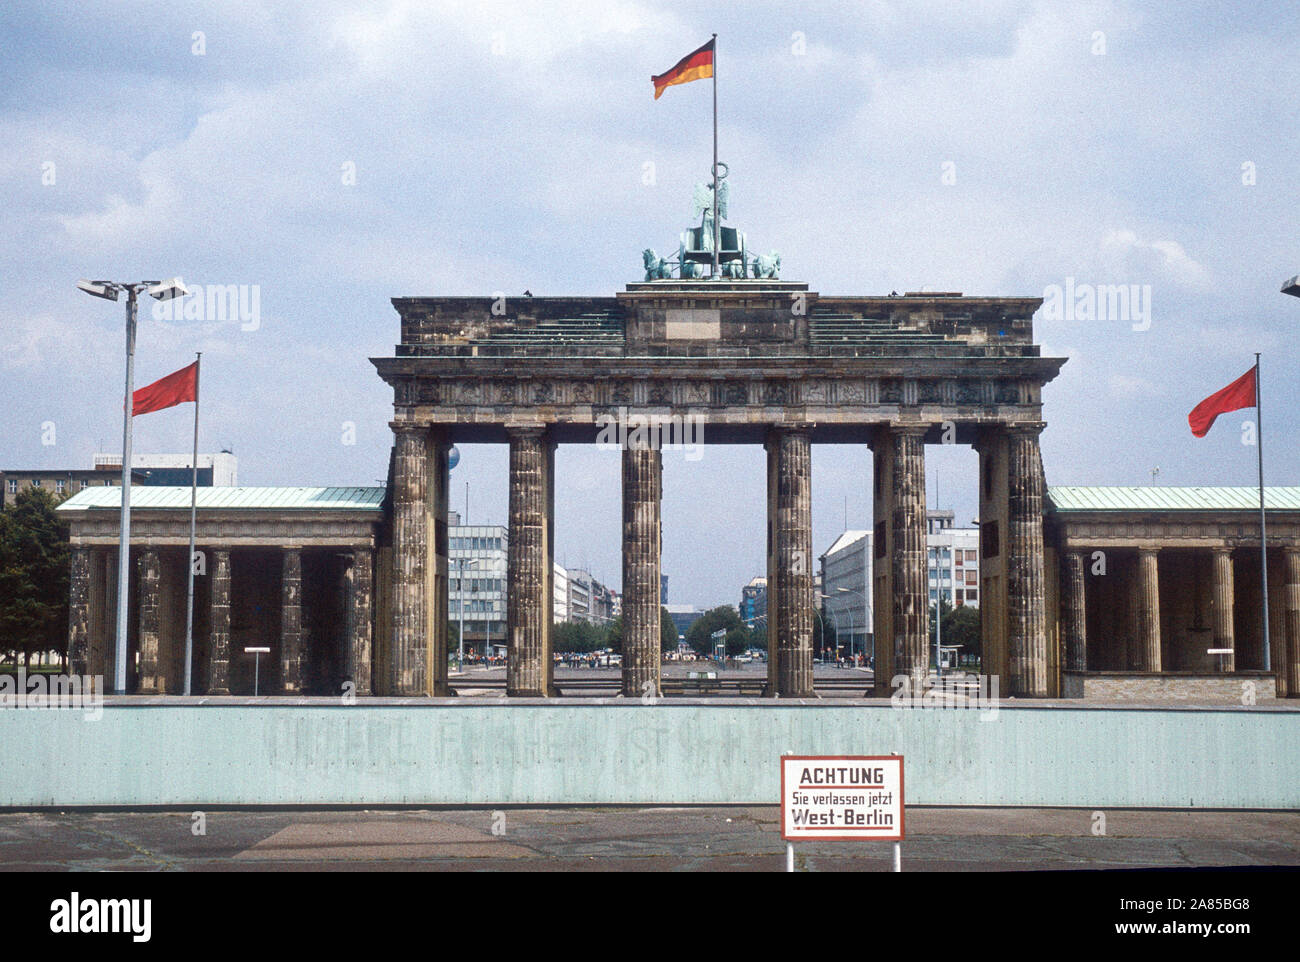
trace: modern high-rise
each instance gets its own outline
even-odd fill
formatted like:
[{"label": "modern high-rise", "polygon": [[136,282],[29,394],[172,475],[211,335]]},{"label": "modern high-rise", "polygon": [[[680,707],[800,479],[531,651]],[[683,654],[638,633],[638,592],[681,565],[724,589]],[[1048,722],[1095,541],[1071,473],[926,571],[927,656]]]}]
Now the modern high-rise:
[{"label": "modern high-rise", "polygon": [[[833,629],[839,646],[845,654],[870,654],[874,630],[872,610],[872,531],[852,529],[843,532],[819,559],[822,587],[820,593],[820,613]],[[815,625],[814,642],[820,641],[822,625]]]},{"label": "modern high-rise", "polygon": [[485,644],[504,646],[506,642],[506,592],[505,581],[508,553],[508,527],[501,525],[465,525],[453,524],[448,527],[448,574],[449,618],[453,637],[463,618],[465,647],[482,651]]}]

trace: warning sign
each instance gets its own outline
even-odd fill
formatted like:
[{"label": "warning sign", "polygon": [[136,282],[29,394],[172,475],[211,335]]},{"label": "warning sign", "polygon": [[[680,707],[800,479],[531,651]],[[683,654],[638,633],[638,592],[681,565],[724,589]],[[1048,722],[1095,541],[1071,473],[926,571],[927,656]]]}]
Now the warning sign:
[{"label": "warning sign", "polygon": [[903,761],[901,756],[788,756],[781,756],[782,838],[788,841],[815,839],[901,841],[904,836]]}]

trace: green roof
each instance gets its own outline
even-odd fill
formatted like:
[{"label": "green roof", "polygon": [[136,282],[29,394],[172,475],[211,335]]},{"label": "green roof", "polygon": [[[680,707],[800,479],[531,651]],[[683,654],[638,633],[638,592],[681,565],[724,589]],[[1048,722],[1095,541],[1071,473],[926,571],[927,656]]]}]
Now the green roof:
[{"label": "green roof", "polygon": [[[385,487],[197,487],[197,508],[208,510],[268,510],[275,511],[298,510],[380,510],[385,492]],[[191,488],[187,486],[131,486],[131,505],[132,509],[157,510],[189,509],[191,501]],[[121,488],[117,486],[96,486],[85,488],[61,504],[57,510],[68,511],[109,508],[119,510],[121,505]]]},{"label": "green roof", "polygon": [[[1259,488],[1250,486],[1228,487],[1185,486],[1137,486],[1121,487],[1099,486],[1050,486],[1047,492],[1049,508],[1058,512],[1105,511],[1259,511]],[[1265,487],[1265,505],[1266,509],[1300,511],[1300,487]]]}]

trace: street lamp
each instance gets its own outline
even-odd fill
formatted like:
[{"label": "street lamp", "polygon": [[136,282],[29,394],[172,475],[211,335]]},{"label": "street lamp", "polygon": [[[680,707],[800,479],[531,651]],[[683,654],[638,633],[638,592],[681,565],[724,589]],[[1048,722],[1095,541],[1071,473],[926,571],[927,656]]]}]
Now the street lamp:
[{"label": "street lamp", "polygon": [[1300,275],[1296,275],[1286,281],[1281,288],[1281,292],[1293,296],[1300,297]]},{"label": "street lamp", "polygon": [[458,648],[458,660],[457,665],[458,671],[463,669],[464,645],[464,614],[465,594],[464,571],[466,567],[476,566],[486,559],[471,559],[457,558],[458,579],[459,617]]},{"label": "street lamp", "polygon": [[[840,629],[835,609],[832,607],[823,606],[823,610],[830,613],[835,632],[837,641],[837,650],[839,645]],[[825,624],[824,616],[822,620],[823,636],[823,662],[825,662],[825,654],[826,650],[824,634]],[[825,600],[831,597],[823,593],[819,596]]]},{"label": "street lamp", "polygon": [[133,406],[133,375],[137,320],[137,296],[142,290],[161,302],[189,294],[179,277],[164,282],[146,281],[131,283],[79,280],[76,286],[91,296],[116,301],[122,293],[126,293],[126,373],[125,384],[121,511],[114,677],[114,691],[119,694],[126,694],[126,680],[129,568],[131,455]]},{"label": "street lamp", "polygon": [[[844,587],[837,587],[837,591],[840,592],[855,594],[862,598],[864,605],[864,618],[865,620],[869,607],[869,603],[864,592],[856,589],[851,589]],[[851,653],[855,653],[855,640],[854,629],[852,625],[851,610],[850,608],[851,632]],[[864,622],[864,633],[867,627]]]}]

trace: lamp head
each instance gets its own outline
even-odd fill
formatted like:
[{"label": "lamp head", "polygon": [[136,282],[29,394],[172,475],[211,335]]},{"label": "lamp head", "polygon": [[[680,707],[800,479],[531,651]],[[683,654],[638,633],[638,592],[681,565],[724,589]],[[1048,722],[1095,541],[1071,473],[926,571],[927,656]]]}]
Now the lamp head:
[{"label": "lamp head", "polygon": [[1288,294],[1293,296],[1300,297],[1300,275],[1296,275],[1285,282],[1281,289],[1282,293]]},{"label": "lamp head", "polygon": [[162,301],[184,296],[189,293],[178,276],[153,286],[148,289],[148,293],[156,299]]},{"label": "lamp head", "polygon": [[90,295],[114,301],[118,299],[119,293],[118,288],[110,282],[102,281],[93,281],[82,279],[77,282],[77,287]]}]

